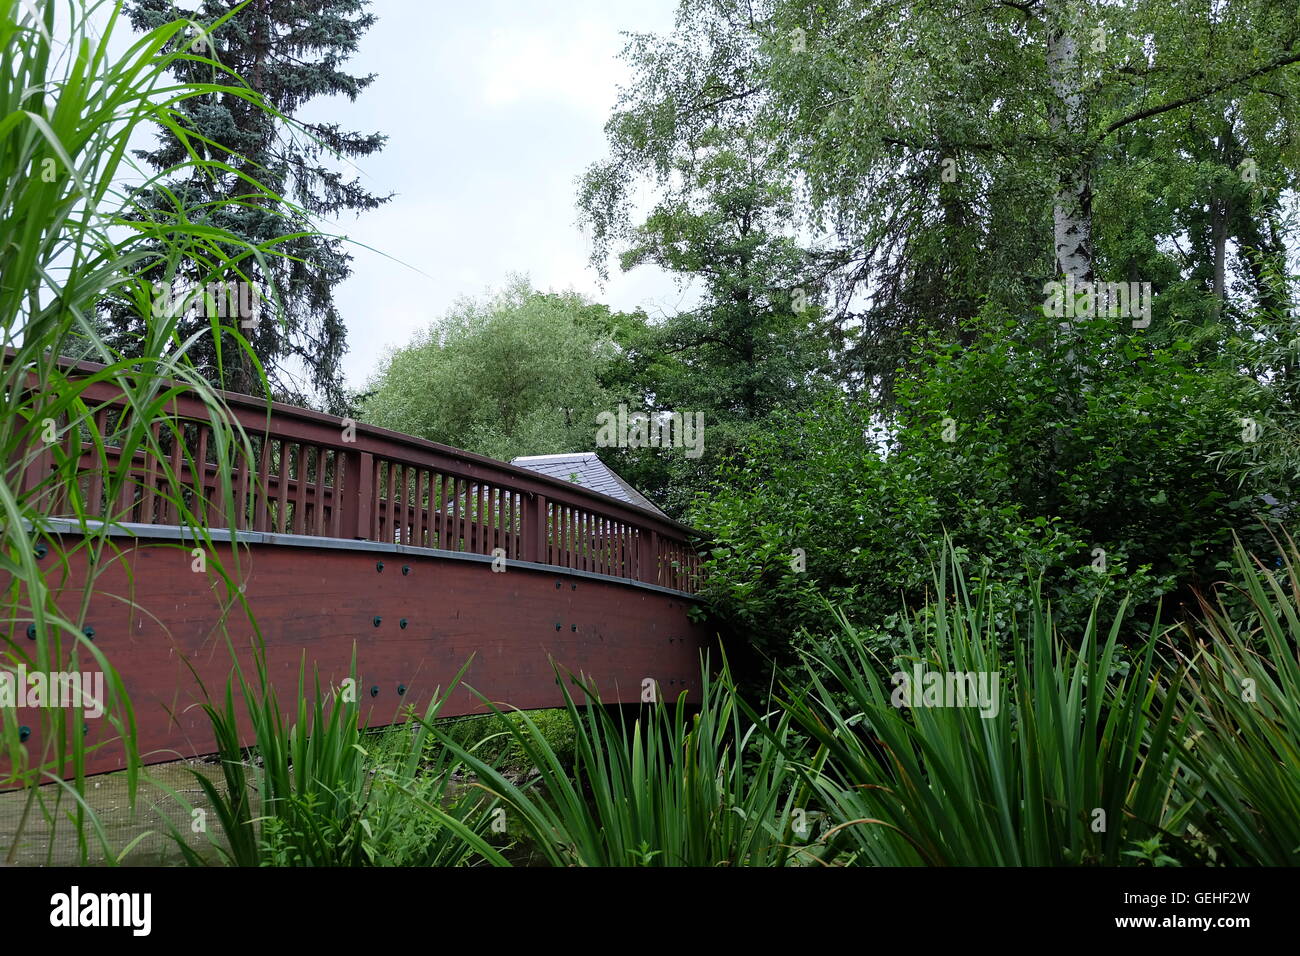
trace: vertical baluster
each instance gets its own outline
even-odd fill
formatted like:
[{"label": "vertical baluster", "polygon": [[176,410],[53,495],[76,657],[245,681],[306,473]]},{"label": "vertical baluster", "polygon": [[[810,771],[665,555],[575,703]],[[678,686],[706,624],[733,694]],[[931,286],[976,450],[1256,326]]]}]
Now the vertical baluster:
[{"label": "vertical baluster", "polygon": [[470,540],[467,544],[467,550],[476,553],[482,553],[482,484],[474,484],[471,489],[469,506],[470,530],[469,529]]},{"label": "vertical baluster", "polygon": [[474,531],[474,513],[478,499],[478,487],[465,478],[465,491],[464,498],[457,503],[464,515],[464,519],[460,526],[463,533],[464,540],[463,549],[469,551],[477,551],[478,537]]},{"label": "vertical baluster", "polygon": [[[314,530],[307,533],[319,536],[324,536],[326,532],[325,516],[327,487],[326,482],[328,459],[330,452],[323,446],[317,446],[315,457],[316,473],[313,520]],[[337,513],[337,503],[330,508]]]},{"label": "vertical baluster", "polygon": [[461,550],[468,552],[472,551],[474,505],[473,500],[473,488],[469,479],[465,479],[461,484],[462,491],[458,498],[458,509],[461,518],[460,523]]},{"label": "vertical baluster", "polygon": [[407,523],[407,543],[417,546],[421,545],[421,536],[418,528],[421,504],[420,489],[421,473],[419,467],[411,466],[408,475],[408,484],[406,497],[408,518]]},{"label": "vertical baluster", "polygon": [[160,520],[167,524],[179,524],[186,486],[183,473],[184,467],[184,458],[185,422],[178,417],[172,437],[173,444],[170,456],[170,468],[175,481],[177,500],[173,501],[164,497],[160,511]]},{"label": "vertical baluster", "polygon": [[[89,515],[97,517],[104,515],[103,490],[103,470],[92,461],[89,464],[89,473],[90,479],[87,494],[86,507]],[[95,414],[93,420],[93,426],[102,441],[107,425],[108,408],[101,408]],[[92,439],[90,457],[94,456],[94,445]]]},{"label": "vertical baluster", "polygon": [[144,446],[145,464],[145,481],[142,493],[139,521],[146,524],[156,524],[155,509],[157,498],[158,461],[153,449],[157,447],[161,426],[158,421],[150,422],[149,429],[152,440]]},{"label": "vertical baluster", "polygon": [[586,570],[587,551],[586,528],[587,513],[579,508],[574,508],[575,570]]},{"label": "vertical baluster", "polygon": [[203,422],[196,422],[197,440],[194,461],[195,476],[194,481],[196,492],[195,511],[209,528],[223,526],[222,511],[220,505],[215,504],[213,500],[216,496],[209,497],[207,474],[207,457],[209,426]]},{"label": "vertical baluster", "polygon": [[366,536],[368,540],[382,541],[385,522],[385,509],[388,492],[387,483],[389,471],[388,463],[376,459],[374,467],[375,475],[373,487],[373,505],[371,511],[372,526],[367,530]]},{"label": "vertical baluster", "polygon": [[444,475],[443,480],[442,496],[443,494],[442,517],[444,528],[443,538],[445,550],[458,550],[457,539],[458,489],[459,480],[454,475]]},{"label": "vertical baluster", "polygon": [[451,510],[451,534],[449,535],[450,549],[454,551],[460,551],[464,530],[464,501],[462,496],[467,482],[459,477],[452,477]]},{"label": "vertical baluster", "polygon": [[413,520],[412,543],[418,547],[424,547],[425,512],[424,507],[424,490],[426,471],[417,467],[414,472]]},{"label": "vertical baluster", "polygon": [[404,468],[396,462],[390,462],[389,469],[388,504],[387,510],[389,521],[385,541],[389,543],[400,544],[402,536],[402,481],[404,474]]},{"label": "vertical baluster", "polygon": [[453,489],[451,502],[452,506],[451,531],[449,539],[451,543],[451,550],[458,551],[462,550],[462,543],[464,528],[465,493],[467,482],[459,477],[453,477],[452,482]]},{"label": "vertical baluster", "polygon": [[268,528],[270,513],[270,472],[273,440],[269,436],[263,436],[255,487],[254,520],[252,531],[265,532]]},{"label": "vertical baluster", "polygon": [[382,487],[386,472],[392,469],[386,469],[385,463],[381,460],[376,460],[373,467],[374,473],[372,506],[371,511],[372,524],[367,532],[367,539],[375,541],[385,540],[383,536],[383,519],[381,494],[389,490]]},{"label": "vertical baluster", "polygon": [[482,553],[482,483],[477,483],[472,486],[469,518],[470,516],[470,533],[473,540],[472,544],[467,545],[467,550],[477,553]]},{"label": "vertical baluster", "polygon": [[472,550],[476,553],[485,553],[484,540],[485,528],[483,502],[484,487],[482,483],[474,485],[473,496],[473,509],[471,513],[472,523],[475,540]]},{"label": "vertical baluster", "polygon": [[250,475],[251,461],[243,456],[240,444],[232,439],[231,445],[235,471],[232,475],[232,487],[235,511],[230,524],[231,528],[245,530],[249,527],[248,501],[251,491],[249,486],[251,477]]},{"label": "vertical baluster", "polygon": [[289,488],[291,473],[291,463],[292,459],[291,444],[285,440],[281,440],[279,444],[280,448],[280,462],[277,477],[278,488],[277,503],[277,509],[272,530],[281,533],[289,533],[288,516]]},{"label": "vertical baluster", "polygon": [[301,442],[297,444],[296,471],[296,492],[294,497],[293,518],[290,531],[295,534],[306,534],[308,529],[306,513],[307,509],[308,493],[307,465],[308,459],[308,446]]},{"label": "vertical baluster", "polygon": [[573,510],[573,539],[574,569],[583,570],[585,558],[584,535],[584,525],[586,513],[576,506]]},{"label": "vertical baluster", "polygon": [[500,509],[501,539],[500,546],[504,549],[507,560],[515,560],[515,539],[513,521],[514,491],[502,488],[500,492]]},{"label": "vertical baluster", "polygon": [[544,496],[538,495],[537,500],[541,503],[540,518],[543,523],[541,541],[542,547],[537,560],[546,564],[552,564],[556,563],[557,524],[560,507],[558,503],[548,501]]},{"label": "vertical baluster", "polygon": [[506,549],[510,560],[518,560],[520,556],[519,551],[519,535],[517,527],[518,499],[517,493],[511,490],[508,496],[508,520],[509,542]]},{"label": "vertical baluster", "polygon": [[592,527],[593,515],[584,509],[580,514],[580,530],[582,538],[582,547],[581,554],[582,560],[581,569],[589,571],[593,569],[593,531]]},{"label": "vertical baluster", "polygon": [[439,549],[445,549],[448,525],[446,507],[445,477],[439,472],[432,472],[430,483],[430,546]]},{"label": "vertical baluster", "polygon": [[[317,465],[318,470],[317,479],[317,509],[318,534],[325,536],[327,528],[330,536],[339,537],[342,509],[340,495],[345,467],[344,463],[343,452],[336,450],[328,450],[322,447],[318,452]],[[325,502],[327,490],[329,497],[330,523],[325,523]],[[327,482],[327,468],[333,462],[333,477]]]},{"label": "vertical baluster", "polygon": [[402,514],[401,543],[409,545],[413,543],[414,527],[415,522],[413,506],[411,499],[414,492],[414,485],[418,476],[413,468],[402,465]]}]

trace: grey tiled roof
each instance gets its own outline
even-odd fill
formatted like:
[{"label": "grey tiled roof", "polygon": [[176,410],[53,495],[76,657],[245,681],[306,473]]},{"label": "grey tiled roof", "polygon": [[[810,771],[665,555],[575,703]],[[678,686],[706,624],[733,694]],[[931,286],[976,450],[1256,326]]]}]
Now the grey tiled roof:
[{"label": "grey tiled roof", "polygon": [[662,511],[602,462],[594,452],[518,457],[509,462],[513,465],[544,474],[563,481],[571,481],[588,489],[650,511],[659,515],[665,515]]}]

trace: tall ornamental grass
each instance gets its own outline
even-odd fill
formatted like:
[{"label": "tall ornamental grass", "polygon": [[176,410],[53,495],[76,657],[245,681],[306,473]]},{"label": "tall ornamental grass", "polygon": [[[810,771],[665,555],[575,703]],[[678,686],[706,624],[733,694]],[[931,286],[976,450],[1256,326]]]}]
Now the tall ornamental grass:
[{"label": "tall ornamental grass", "polygon": [[[860,632],[838,612],[839,640],[812,658],[812,689],[790,688],[789,711],[798,727],[825,750],[825,762],[804,772],[835,821],[826,838],[845,862],[873,865],[1029,866],[1133,863],[1152,857],[1158,847],[1185,849],[1181,833],[1186,804],[1172,730],[1173,708],[1160,707],[1158,690],[1168,679],[1177,694],[1178,677],[1161,670],[1153,631],[1130,656],[1120,659],[1121,612],[1104,632],[1092,616],[1077,649],[1057,639],[1048,610],[1037,599],[1004,653],[985,599],[969,595],[959,569],[938,575],[938,598],[914,621],[909,653],[893,661],[875,660]],[[924,697],[927,673],[937,674],[946,688],[949,674],[983,676],[987,696],[978,707],[969,696]]]},{"label": "tall ornamental grass", "polygon": [[[789,770],[788,751],[797,752],[785,717],[776,717],[766,734],[746,718],[725,669],[718,679],[711,678],[706,664],[698,709],[688,706],[685,697],[644,706],[636,717],[602,706],[596,688],[557,669],[575,741],[572,768],[560,760],[537,724],[524,711],[506,725],[536,773],[525,780],[511,779],[469,747],[433,724],[428,729],[476,775],[478,785],[498,801],[509,825],[544,863],[557,866],[780,866],[814,856],[804,845],[806,810]],[[578,697],[569,691],[570,681],[579,689]],[[504,713],[484,698],[495,714]]]},{"label": "tall ornamental grass", "polygon": [[[452,691],[436,692],[422,719],[381,736],[364,732],[354,677],[340,687],[326,688],[306,682],[306,663],[300,669],[296,708],[283,708],[268,680],[263,659],[258,658],[256,680],[250,683],[239,670],[227,684],[224,704],[210,702],[204,706],[216,734],[224,786],[219,786],[198,770],[190,770],[212,809],[197,808],[205,821],[206,845],[194,846],[188,833],[172,828],[172,837],[188,863],[196,865],[214,861],[236,866],[455,866],[479,861],[506,862],[485,837],[492,823],[493,802],[483,791],[460,784],[461,763],[451,751],[427,747],[428,728]],[[240,745],[241,711],[253,728],[253,744],[247,750]],[[207,815],[213,817],[214,826],[206,828]]]},{"label": "tall ornamental grass", "polygon": [[1300,864],[1300,564],[1300,555],[1294,541],[1288,541],[1275,567],[1265,566],[1237,546],[1233,590],[1244,597],[1253,613],[1229,612],[1227,594],[1203,600],[1200,624],[1190,629],[1181,657],[1190,674],[1176,697],[1182,730],[1179,740],[1180,756],[1193,771],[1199,787],[1190,817],[1197,833],[1214,848],[1218,863],[1289,866]]},{"label": "tall ornamental grass", "polygon": [[[168,404],[180,390],[198,396],[206,407],[226,514],[233,514],[232,461],[252,458],[249,437],[231,423],[222,401],[189,361],[195,339],[177,338],[177,310],[154,310],[159,290],[145,276],[169,287],[175,279],[193,289],[246,276],[245,266],[274,253],[274,242],[256,248],[210,223],[221,217],[212,204],[193,210],[174,194],[164,210],[140,206],[149,186],[173,175],[241,177],[248,189],[231,203],[273,205],[283,200],[227,165],[203,158],[204,143],[183,125],[180,107],[193,96],[232,95],[272,109],[206,55],[184,19],[136,36],[122,23],[120,3],[88,0],[0,0],[0,347],[0,457],[0,593],[8,628],[0,633],[0,667],[13,671],[102,670],[106,676],[106,745],[124,748],[132,798],[140,770],[131,705],[120,677],[84,629],[91,597],[116,554],[109,532],[123,515],[110,509],[107,522],[95,520],[104,502],[122,502],[141,481],[136,453],[157,463],[157,492],[207,551],[233,611],[248,613],[229,570],[217,558],[203,520],[166,452],[177,443],[184,448],[182,472],[195,462]],[[41,710],[34,735],[25,732],[13,706],[0,713],[0,786],[29,790],[18,833],[38,814],[57,822],[65,798],[85,840],[83,712],[50,706]],[[170,129],[186,145],[189,158],[153,177],[135,167],[128,148],[157,125]],[[148,322],[130,357],[110,349],[96,321],[97,308],[106,300],[131,303]],[[196,59],[211,65],[213,82],[176,86],[168,71],[179,59]],[[112,384],[124,398],[125,413],[112,412],[102,430],[94,417],[106,404],[88,397],[98,383]],[[256,361],[238,330],[213,321],[208,333]],[[92,360],[105,366],[89,375],[72,370],[61,355]],[[90,570],[80,581],[70,574],[70,558],[80,552]],[[89,475],[102,474],[102,498],[91,500]],[[52,515],[72,520],[72,534],[57,535]],[[39,783],[64,777],[71,784],[38,790]]]}]

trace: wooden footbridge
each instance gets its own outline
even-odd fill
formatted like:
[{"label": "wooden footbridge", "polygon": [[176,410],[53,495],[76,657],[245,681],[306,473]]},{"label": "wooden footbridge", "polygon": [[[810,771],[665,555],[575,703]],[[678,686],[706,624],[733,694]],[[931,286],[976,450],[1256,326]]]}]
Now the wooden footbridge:
[{"label": "wooden footbridge", "polygon": [[[335,688],[352,675],[370,725],[391,724],[409,706],[421,711],[471,658],[463,683],[500,702],[523,709],[557,706],[562,700],[552,663],[594,682],[604,703],[638,703],[649,681],[663,696],[698,693],[705,630],[689,618],[700,567],[687,528],[659,514],[545,475],[417,438],[288,405],[223,392],[228,417],[249,435],[254,458],[234,467],[231,497],[223,491],[210,406],[179,388],[153,429],[191,510],[205,517],[206,541],[181,520],[158,456],[108,445],[109,473],[124,469],[129,481],[109,481],[88,429],[66,429],[57,447],[37,450],[20,464],[23,485],[51,518],[50,529],[32,540],[62,610],[78,621],[122,678],[132,706],[142,759],[154,763],[213,751],[203,692],[223,697],[235,654],[251,676],[254,649],[260,642],[279,701],[296,702],[300,668]],[[125,408],[121,390],[109,379],[86,387],[94,430],[110,439]],[[108,721],[86,720],[87,772],[121,767],[124,753]],[[77,459],[76,479],[83,516],[71,513],[68,478],[56,475],[56,458]],[[60,642],[56,635],[39,635],[31,613],[10,623],[11,647],[27,638]],[[479,699],[462,687],[442,709],[445,716],[483,711]],[[18,708],[29,748],[42,751],[42,721]],[[107,523],[91,548],[85,529]],[[77,374],[93,375],[102,367],[78,362]]]}]

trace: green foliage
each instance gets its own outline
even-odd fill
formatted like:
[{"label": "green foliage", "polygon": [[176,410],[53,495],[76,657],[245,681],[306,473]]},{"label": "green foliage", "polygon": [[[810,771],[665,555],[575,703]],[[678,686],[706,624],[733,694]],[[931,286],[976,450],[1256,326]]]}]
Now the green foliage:
[{"label": "green foliage", "polygon": [[[472,750],[481,759],[503,772],[518,776],[527,776],[532,770],[528,755],[519,742],[517,733],[526,727],[522,712],[503,712],[475,716],[446,719],[438,728],[459,746]],[[562,766],[571,768],[575,755],[575,730],[565,709],[531,711],[528,716],[539,735],[543,738]],[[438,739],[429,738],[426,745],[437,750],[442,746]]]},{"label": "green foliage", "polygon": [[1229,864],[1294,866],[1300,863],[1300,603],[1300,551],[1290,541],[1273,569],[1238,549],[1232,587],[1243,591],[1254,613],[1247,618],[1221,595],[1218,601],[1205,601],[1202,617],[1189,632],[1194,641],[1180,658],[1191,673],[1180,694],[1171,690],[1182,717],[1179,753],[1203,789],[1190,817],[1193,827],[1218,851],[1220,860]]},{"label": "green foliage", "polygon": [[[350,259],[340,239],[323,235],[311,225],[316,217],[373,209],[391,198],[369,194],[358,178],[346,179],[327,160],[370,156],[382,148],[386,137],[343,130],[337,123],[300,124],[291,120],[305,104],[319,97],[345,96],[353,101],[375,78],[348,74],[342,67],[374,20],[366,0],[262,0],[239,3],[203,0],[191,14],[193,23],[171,41],[181,55],[169,59],[168,68],[178,83],[191,88],[220,76],[254,96],[208,87],[183,105],[176,118],[185,135],[163,125],[155,149],[136,153],[159,174],[137,192],[138,217],[164,232],[191,216],[198,225],[217,227],[274,253],[260,262],[245,262],[240,279],[252,283],[265,298],[260,319],[243,327],[278,397],[305,405],[318,396],[331,411],[345,413],[341,363],[346,347],[346,327],[333,302],[333,288],[350,275]],[[249,391],[260,384],[252,363],[221,355],[217,340],[205,334],[209,321],[196,310],[179,317],[179,335],[201,334],[194,348],[195,359],[214,383],[238,391]],[[148,31],[181,15],[172,0],[130,0],[128,14],[135,28]],[[116,346],[136,350],[143,323],[130,310],[117,307],[104,311]],[[209,164],[201,168],[175,168],[194,148]],[[173,277],[158,262],[147,276],[168,287]],[[270,188],[271,195],[249,195],[246,179],[251,176]],[[179,277],[184,288],[200,278],[187,268]],[[305,368],[307,384],[297,379]]]},{"label": "green foliage", "polygon": [[[1210,460],[1215,451],[1243,444],[1239,402],[1248,385],[1223,363],[1200,362],[1179,345],[1161,349],[1097,322],[1066,342],[1043,343],[1033,330],[1006,325],[963,348],[937,343],[918,348],[915,369],[897,385],[903,408],[893,423],[870,419],[867,411],[837,398],[786,420],[727,468],[713,490],[700,498],[691,520],[716,543],[707,560],[706,592],[719,616],[779,660],[791,661],[792,634],[819,628],[822,600],[831,600],[885,645],[898,646],[899,607],[923,604],[944,535],[969,559],[972,581],[991,590],[995,617],[1030,610],[1032,585],[1042,578],[1045,596],[1074,637],[1097,599],[1104,615],[1114,614],[1121,596],[1129,594],[1136,612],[1149,619],[1163,596],[1178,604],[1190,601],[1190,586],[1214,580],[1227,566],[1235,532],[1257,547],[1269,541],[1254,512],[1267,510],[1258,495],[1288,490],[1239,484]],[[795,570],[794,548],[806,552],[806,571]]]},{"label": "green foliage", "polygon": [[[632,76],[606,126],[610,157],[592,166],[581,182],[578,207],[593,227],[596,260],[636,245],[637,227],[653,229],[660,207],[642,225],[631,197],[641,188],[669,206],[697,182],[721,204],[730,190],[697,174],[716,155],[743,155],[766,188],[793,196],[788,221],[815,257],[817,284],[844,334],[841,371],[849,384],[891,401],[894,376],[909,361],[908,338],[931,331],[965,342],[965,324],[976,317],[1018,313],[1062,267],[1061,253],[1077,252],[1077,274],[1154,283],[1159,304],[1155,329],[1167,318],[1201,322],[1249,303],[1276,307],[1294,299],[1270,292],[1264,277],[1286,264],[1285,189],[1300,168],[1294,134],[1299,74],[1293,8],[1261,0],[1105,2],[984,3],[973,0],[923,0],[902,4],[873,0],[684,0],[670,34],[632,34],[624,54]],[[712,282],[718,263],[697,261],[682,266],[702,282]],[[1081,245],[1074,251],[1060,238],[1067,225]],[[768,291],[784,287],[775,270],[765,281]]]},{"label": "green foliage", "polygon": [[[882,662],[842,613],[836,642],[820,649],[813,683],[810,692],[791,686],[789,708],[800,727],[828,752],[827,760],[809,778],[838,822],[828,835],[856,864],[1029,866],[1125,863],[1128,845],[1176,827],[1181,815],[1170,727],[1174,711],[1150,706],[1160,680],[1153,631],[1130,663],[1121,666],[1117,648],[1126,613],[1121,607],[1104,636],[1090,615],[1078,651],[1068,650],[1054,633],[1051,616],[1037,595],[1025,619],[1012,619],[1011,653],[1004,652],[987,592],[971,596],[958,567],[949,583],[947,558],[936,582],[934,604],[908,627],[905,654]],[[882,663],[901,673],[970,674],[979,700],[922,699],[920,684],[909,695],[896,675],[888,684],[877,672]]]},{"label": "green foliage", "polygon": [[[253,725],[254,749],[247,757],[240,745],[240,717],[234,701],[234,678],[227,685],[224,706],[204,705],[217,739],[225,786],[219,787],[198,771],[191,771],[215,813],[225,843],[210,840],[221,858],[231,865],[248,866],[466,865],[480,855],[495,862],[500,857],[483,837],[490,823],[491,802],[480,792],[453,785],[459,762],[444,751],[427,748],[424,724],[387,734],[376,748],[360,727],[360,710],[355,696],[305,685],[305,663],[300,671],[296,720],[289,724],[267,679],[260,655],[256,686],[237,674],[248,721]],[[172,832],[178,846],[192,865],[206,862],[181,833]],[[448,695],[432,700],[424,719],[433,720]]]},{"label": "green foliage", "polygon": [[783,748],[797,752],[784,717],[776,720],[772,731],[761,733],[744,718],[725,670],[717,682],[710,677],[706,665],[698,712],[691,712],[683,698],[650,707],[630,722],[607,713],[594,690],[569,677],[581,689],[581,703],[564,687],[566,717],[572,728],[575,754],[572,769],[566,767],[541,728],[525,713],[508,725],[511,736],[540,775],[527,784],[513,782],[490,763],[433,724],[429,730],[478,776],[480,785],[496,798],[546,862],[556,866],[702,866],[783,865],[794,858],[789,839],[795,791],[789,787],[789,759]]},{"label": "green foliage", "polygon": [[611,315],[606,307],[589,304],[575,293],[547,294],[533,291],[525,279],[516,277],[501,293],[483,301],[463,299],[410,345],[392,352],[372,381],[362,410],[365,421],[504,460],[521,455],[587,451],[594,447],[597,412],[615,409],[617,402],[603,381],[620,352],[615,340],[631,317]]},{"label": "green foliage", "polygon": [[[109,522],[91,521],[103,502],[89,500],[85,472],[100,471],[107,502],[131,497],[136,454],[157,461],[157,492],[210,555],[232,611],[248,610],[184,489],[170,452],[184,431],[167,410],[176,393],[187,390],[208,408],[217,489],[233,513],[232,465],[253,458],[247,435],[231,423],[221,402],[194,367],[194,339],[179,339],[174,316],[153,316],[146,274],[159,268],[173,275],[183,262],[202,281],[226,279],[239,261],[257,261],[262,253],[216,223],[199,224],[182,203],[172,226],[159,230],[115,184],[134,175],[127,146],[152,123],[168,128],[185,147],[170,175],[201,175],[214,169],[184,126],[185,106],[197,96],[240,97],[251,111],[268,108],[245,88],[225,85],[217,77],[177,87],[168,75],[185,53],[177,42],[185,22],[167,22],[124,44],[119,3],[10,2],[0,4],[0,308],[6,358],[0,368],[0,446],[6,466],[0,474],[0,577],[7,628],[3,635],[4,667],[44,671],[100,669],[106,674],[106,720],[119,739],[99,745],[123,748],[132,797],[139,769],[134,718],[124,684],[108,656],[82,633],[90,600],[115,553],[109,532],[122,516],[110,509]],[[51,706],[37,717],[40,746],[20,741],[18,715],[7,708],[0,733],[7,760],[6,785],[30,787],[23,822],[33,809],[51,819],[66,818],[60,799],[71,793],[71,816],[83,838],[85,744],[80,712]],[[93,320],[94,309],[107,296],[135,310],[144,332],[132,359],[125,359],[105,342]],[[106,406],[89,395],[104,382],[125,396],[130,415],[111,414],[101,429],[95,418]],[[250,176],[244,180],[245,201],[275,202],[275,195]],[[76,374],[60,362],[61,356],[90,359],[106,366],[93,374]],[[69,560],[81,551],[92,571],[87,581],[71,584]],[[225,331],[227,354],[248,349],[237,330]],[[69,787],[36,788],[51,773],[71,779]],[[71,521],[72,533],[56,536],[51,514]],[[184,450],[183,465],[194,471],[193,449]],[[56,442],[41,439],[53,425]]]}]

